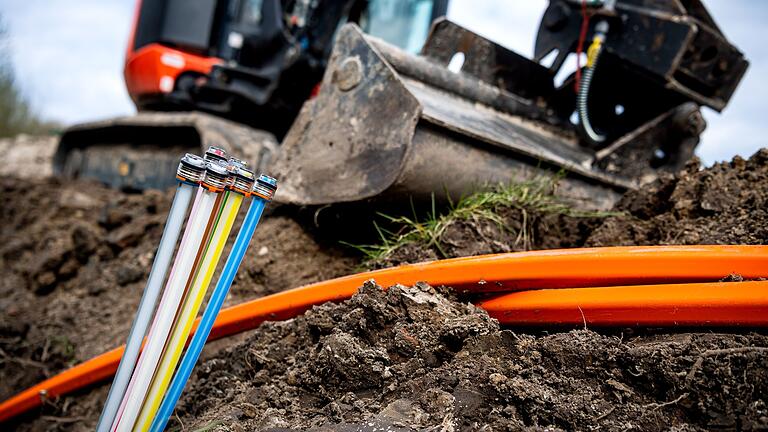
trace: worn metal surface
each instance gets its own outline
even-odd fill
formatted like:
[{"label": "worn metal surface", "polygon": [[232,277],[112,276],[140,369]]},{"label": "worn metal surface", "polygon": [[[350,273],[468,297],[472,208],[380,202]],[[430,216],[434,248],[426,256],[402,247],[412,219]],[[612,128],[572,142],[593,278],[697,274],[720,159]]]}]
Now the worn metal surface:
[{"label": "worn metal surface", "polygon": [[[415,127],[421,113],[421,107],[418,101],[402,84],[396,72],[375,53],[356,26],[346,25],[340,31],[318,96],[305,104],[296,121],[284,139],[276,168],[281,185],[276,194],[276,200],[300,204],[320,204],[355,201],[382,193],[396,181],[406,158]],[[350,89],[335,71],[349,60],[354,58],[361,66],[363,79],[354,87]]]},{"label": "worn metal surface", "polygon": [[706,127],[706,123],[697,105],[689,101],[666,112],[596,153],[595,166],[606,172],[633,179],[642,184],[653,180],[662,172],[677,173],[693,157],[695,149],[699,142],[699,137]]},{"label": "worn metal surface", "polygon": [[[454,200],[478,190],[501,183],[506,184],[512,181],[524,181],[536,177],[542,178],[560,176],[561,167],[536,158],[530,158],[515,152],[499,150],[481,140],[468,137],[458,141],[454,131],[425,121],[417,127],[411,143],[410,154],[401,169],[399,177],[382,198],[392,200],[410,195],[417,201],[431,201],[433,193],[440,200],[445,200],[447,195]],[[623,189],[566,171],[566,175],[558,182],[558,194],[578,208],[607,210],[612,208]]]},{"label": "worn metal surface", "polygon": [[[630,181],[590,168],[595,154],[579,147],[572,137],[551,132],[541,124],[524,119],[517,107],[510,107],[509,113],[470,97],[490,88],[498,92],[503,91],[469,75],[443,74],[443,69],[423,58],[414,58],[380,41],[367,37],[353,24],[341,29],[318,97],[305,106],[283,143],[276,169],[282,185],[276,196],[277,201],[309,205],[357,201],[375,197],[385,200],[392,197],[426,199],[433,194],[447,194],[455,198],[488,184],[565,172],[564,193],[588,208],[609,208],[623,191],[632,186]],[[351,89],[335,70],[349,64],[350,59],[356,59],[362,68],[362,80]],[[441,73],[429,74],[432,68],[440,69]]]},{"label": "worn metal surface", "polygon": [[535,103],[540,103],[546,98],[551,96],[554,90],[553,79],[554,75],[549,69],[458,25],[446,19],[440,19],[433,24],[429,37],[420,54],[433,63],[446,68],[456,54],[461,53],[464,59],[461,69],[462,74],[470,75],[488,84]]},{"label": "worn metal surface", "polygon": [[475,78],[469,75],[453,73],[441,65],[429,61],[425,58],[413,56],[381,40],[368,37],[367,41],[375,48],[377,53],[402,76],[410,77],[417,81],[427,83],[431,86],[450,92],[467,99],[488,105],[503,111],[531,118],[541,117],[541,112],[531,101]]},{"label": "worn metal surface", "polygon": [[256,172],[268,168],[277,150],[277,142],[271,134],[203,113],[170,113],[142,112],[134,116],[76,125],[66,130],[53,157],[54,173],[72,178],[82,177],[96,179],[116,188],[131,189],[164,188],[175,184],[174,173],[179,160],[186,152],[201,154],[209,146],[221,147],[241,159],[248,161]]}]

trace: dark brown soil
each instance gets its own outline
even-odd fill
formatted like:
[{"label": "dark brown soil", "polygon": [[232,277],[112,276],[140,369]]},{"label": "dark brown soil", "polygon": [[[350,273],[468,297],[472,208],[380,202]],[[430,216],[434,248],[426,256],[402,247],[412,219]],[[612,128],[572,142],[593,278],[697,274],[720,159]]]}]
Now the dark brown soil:
[{"label": "dark brown soil", "polygon": [[768,427],[768,409],[764,399],[768,391],[768,337],[762,335],[696,334],[626,339],[583,330],[538,337],[502,330],[485,312],[424,285],[390,288],[386,293],[372,283],[344,304],[319,306],[298,319],[264,325],[246,341],[226,349],[200,367],[173,423],[192,429],[218,424],[221,430],[261,430],[271,428],[317,428],[321,430],[520,430],[524,429],[605,430],[702,430],[716,428],[751,429]]},{"label": "dark brown soil", "polygon": [[[0,251],[0,265],[3,269],[0,288],[0,398],[5,398],[71,365],[88,359],[124,342],[142,291],[172,198],[172,191],[122,194],[91,183],[63,184],[50,180],[36,182],[8,179],[0,184],[2,225]],[[285,289],[346,274],[357,264],[357,260],[333,245],[319,243],[290,216],[273,215],[264,219],[232,288],[227,303],[231,304]]]},{"label": "dark brown soil", "polygon": [[768,244],[768,149],[762,149],[746,161],[738,156],[729,163],[719,163],[710,168],[701,170],[697,161],[689,164],[686,169],[677,176],[667,176],[661,180],[638,191],[626,194],[618,205],[618,210],[625,212],[627,216],[610,218],[591,234],[586,244],[592,246],[627,245],[687,244]]},{"label": "dark brown soil", "polygon": [[[752,333],[607,334],[584,329],[543,334],[501,328],[483,312],[453,297],[447,289],[394,287],[385,293],[371,284],[346,303],[321,306],[294,320],[265,324],[251,333],[210,344],[169,426],[223,430],[456,430],[691,430],[768,428],[768,335]],[[122,343],[139,298],[171,197],[170,193],[121,194],[90,184],[62,185],[52,181],[34,183],[28,193],[18,179],[0,182],[3,224],[1,233],[0,324],[0,397],[6,397],[63,368]],[[450,256],[546,248],[620,244],[765,243],[768,238],[766,199],[768,192],[768,153],[765,149],[746,161],[739,159],[701,171],[694,164],[681,174],[627,195],[618,206],[626,215],[607,218],[575,218],[559,215],[525,215],[530,235],[522,243],[492,223],[466,221],[449,228],[442,243]],[[306,229],[285,209],[265,218],[228,299],[229,304],[350,272],[359,261]],[[108,388],[104,385],[50,402],[11,427],[20,430],[92,430]],[[390,264],[436,258],[434,250],[413,245],[392,255]],[[511,209],[503,216],[513,227],[522,225],[522,214]]]}]

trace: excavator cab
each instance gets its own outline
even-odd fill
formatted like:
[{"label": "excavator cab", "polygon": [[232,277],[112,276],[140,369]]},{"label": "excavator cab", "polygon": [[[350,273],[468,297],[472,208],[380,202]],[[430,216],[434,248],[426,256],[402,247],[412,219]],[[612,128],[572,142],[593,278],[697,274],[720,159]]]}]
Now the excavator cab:
[{"label": "excavator cab", "polygon": [[265,170],[278,152],[278,142],[291,126],[305,101],[317,93],[337,34],[345,23],[355,23],[368,32],[412,53],[420,49],[434,20],[447,12],[448,0],[138,0],[133,27],[126,55],[124,74],[128,92],[140,113],[134,115],[75,125],[64,132],[53,158],[54,171],[64,176],[94,178],[112,187],[128,190],[170,187],[175,180],[162,174],[174,169],[180,155],[213,145],[223,147],[253,162],[255,171]]},{"label": "excavator cab", "polygon": [[345,22],[355,22],[366,32],[413,53],[419,50],[426,39],[431,22],[446,13],[448,0],[143,0],[138,9],[134,35],[126,60],[125,76],[129,92],[139,110],[182,111],[202,111],[270,132],[281,138],[290,126],[304,101],[308,99],[322,78],[337,30]]}]

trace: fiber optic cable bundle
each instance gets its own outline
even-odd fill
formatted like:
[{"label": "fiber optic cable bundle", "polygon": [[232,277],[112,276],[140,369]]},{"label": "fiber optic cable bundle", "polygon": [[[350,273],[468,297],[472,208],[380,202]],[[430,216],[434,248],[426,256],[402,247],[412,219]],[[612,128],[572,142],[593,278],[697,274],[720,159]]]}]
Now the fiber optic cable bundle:
[{"label": "fiber optic cable bundle", "polygon": [[215,222],[211,239],[204,253],[201,265],[196,271],[193,282],[186,295],[169,340],[164,351],[136,425],[136,430],[147,430],[161,402],[183,350],[193,324],[217,266],[243,199],[250,194],[254,184],[254,174],[239,160],[231,159],[228,167],[229,179],[225,189],[221,208]]},{"label": "fiber optic cable bundle", "polygon": [[[153,266],[122,357],[98,425],[97,431],[145,431],[157,424],[163,428],[191,372],[229,289],[267,202],[271,200],[276,188],[276,180],[263,174],[257,179],[244,161],[228,157],[221,148],[210,147],[202,158],[188,153],[181,160],[177,172],[179,183]],[[204,313],[203,319],[174,379],[174,373],[243,201],[254,197],[221,276]],[[167,282],[166,277],[187,210],[196,189],[196,193]],[[157,415],[159,409],[168,413],[164,418]],[[170,397],[165,396],[170,384]],[[158,297],[160,301],[153,316]]]},{"label": "fiber optic cable bundle", "polygon": [[178,252],[153,322],[150,328],[145,345],[125,393],[116,417],[112,425],[112,430],[123,431],[132,430],[156,370],[159,360],[167,341],[180,304],[188,287],[190,279],[198,265],[199,251],[207,247],[209,233],[221,200],[221,195],[227,183],[227,169],[220,163],[220,159],[225,159],[224,152],[216,147],[206,152],[206,170],[192,208]]},{"label": "fiber optic cable bundle", "polygon": [[151,423],[150,431],[162,431],[165,427],[170,416],[197,361],[229,290],[267,203],[271,200],[277,187],[277,183],[275,179],[262,174],[256,181],[250,194],[253,198],[229,256],[196,331],[165,396]]}]

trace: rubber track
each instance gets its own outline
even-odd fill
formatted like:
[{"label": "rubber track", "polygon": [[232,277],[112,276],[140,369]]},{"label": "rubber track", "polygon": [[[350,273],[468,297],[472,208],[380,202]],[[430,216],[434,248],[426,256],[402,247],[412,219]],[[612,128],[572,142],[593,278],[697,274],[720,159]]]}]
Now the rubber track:
[{"label": "rubber track", "polygon": [[[526,252],[461,258],[407,265],[352,275],[281,292],[222,310],[208,339],[213,340],[254,328],[266,320],[280,320],[294,317],[315,305],[330,301],[340,301],[351,297],[364,282],[370,279],[385,287],[396,284],[411,285],[422,280],[434,286],[447,285],[464,292],[481,293],[563,288],[612,287],[625,285],[674,284],[717,281],[729,274],[736,273],[749,280],[768,276],[768,246],[655,246],[570,249]],[[119,347],[71,368],[16,395],[0,404],[0,423],[41,405],[43,396],[50,398],[64,395],[106,379],[115,374],[124,347]],[[696,324],[707,325],[706,317]],[[592,324],[600,321],[596,314]],[[536,324],[546,324],[541,319]]]}]

